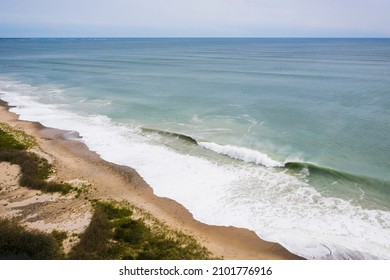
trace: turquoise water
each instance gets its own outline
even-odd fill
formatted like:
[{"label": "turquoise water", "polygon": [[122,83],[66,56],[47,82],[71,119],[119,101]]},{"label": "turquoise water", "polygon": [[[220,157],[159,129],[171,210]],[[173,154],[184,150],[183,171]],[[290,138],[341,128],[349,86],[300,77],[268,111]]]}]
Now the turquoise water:
[{"label": "turquoise water", "polygon": [[85,143],[107,160],[132,166],[151,184],[157,194],[175,199],[189,209],[198,219],[211,224],[232,225],[250,228],[263,238],[279,242],[296,253],[309,258],[390,258],[390,136],[390,40],[386,39],[1,39],[0,44],[0,97],[17,106],[13,110],[26,119],[39,121],[46,125],[79,131]]}]

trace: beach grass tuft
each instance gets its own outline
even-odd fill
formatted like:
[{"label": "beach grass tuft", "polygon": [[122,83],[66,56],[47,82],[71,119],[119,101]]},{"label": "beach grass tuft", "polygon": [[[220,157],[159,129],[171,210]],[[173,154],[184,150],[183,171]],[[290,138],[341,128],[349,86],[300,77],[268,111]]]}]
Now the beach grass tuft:
[{"label": "beach grass tuft", "polygon": [[89,226],[81,236],[80,241],[73,249],[69,256],[72,259],[109,259],[168,260],[191,259],[211,259],[212,255],[206,248],[198,244],[194,238],[188,235],[172,230],[165,225],[143,211],[128,204],[112,201],[108,202],[95,202],[95,211]]},{"label": "beach grass tuft", "polygon": [[34,137],[24,132],[24,131],[13,128],[9,125],[5,123],[0,122],[0,147],[5,147],[17,149],[22,150],[26,150],[32,148],[37,145],[37,143]]}]

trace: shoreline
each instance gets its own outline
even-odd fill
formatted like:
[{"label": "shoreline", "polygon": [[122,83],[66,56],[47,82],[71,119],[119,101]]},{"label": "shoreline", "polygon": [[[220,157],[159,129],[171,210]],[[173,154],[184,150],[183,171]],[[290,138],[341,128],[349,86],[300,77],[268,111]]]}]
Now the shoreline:
[{"label": "shoreline", "polygon": [[61,181],[84,180],[90,182],[93,187],[91,194],[92,198],[105,200],[112,199],[128,202],[144,210],[173,229],[178,230],[195,237],[197,241],[211,251],[215,256],[225,259],[240,259],[244,260],[255,259],[303,259],[291,253],[279,244],[262,240],[253,231],[243,228],[207,225],[194,219],[192,214],[187,209],[177,202],[171,199],[155,195],[152,189],[135,170],[127,166],[122,166],[105,161],[96,153],[89,150],[83,142],[77,140],[73,132],[73,138],[66,137],[70,132],[46,127],[37,122],[19,120],[18,115],[9,111],[10,107],[7,102],[0,100],[0,122],[4,122],[35,137],[41,150],[51,157],[56,169],[56,179]]}]

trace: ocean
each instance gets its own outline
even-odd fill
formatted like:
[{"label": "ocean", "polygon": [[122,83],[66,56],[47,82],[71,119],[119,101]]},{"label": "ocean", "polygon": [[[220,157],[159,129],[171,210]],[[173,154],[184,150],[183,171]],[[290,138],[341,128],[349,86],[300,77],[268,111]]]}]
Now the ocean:
[{"label": "ocean", "polygon": [[157,195],[171,198],[182,204],[199,220],[208,224],[241,227],[253,230],[263,239],[278,242],[294,253],[309,259],[390,259],[390,39],[327,39],[157,38],[108,39],[103,38],[47,39],[0,39],[0,98],[10,103],[22,119],[38,121],[47,126],[79,132],[84,143],[106,160],[135,168],[152,187]]}]

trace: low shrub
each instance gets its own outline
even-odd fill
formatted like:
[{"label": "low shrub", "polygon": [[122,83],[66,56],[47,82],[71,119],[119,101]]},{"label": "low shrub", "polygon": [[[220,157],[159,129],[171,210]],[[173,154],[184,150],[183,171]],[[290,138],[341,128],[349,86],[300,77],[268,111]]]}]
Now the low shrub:
[{"label": "low shrub", "polygon": [[96,207],[90,223],[86,230],[80,237],[80,242],[73,248],[68,257],[71,259],[114,259],[116,254],[115,255],[116,248],[115,244],[111,244],[110,241],[113,235],[112,230],[112,225],[106,214],[101,207]]},{"label": "low shrub", "polygon": [[41,232],[37,230],[27,230],[12,220],[0,218],[0,259],[34,259],[38,260],[61,259],[64,257],[60,244],[52,235]]}]

